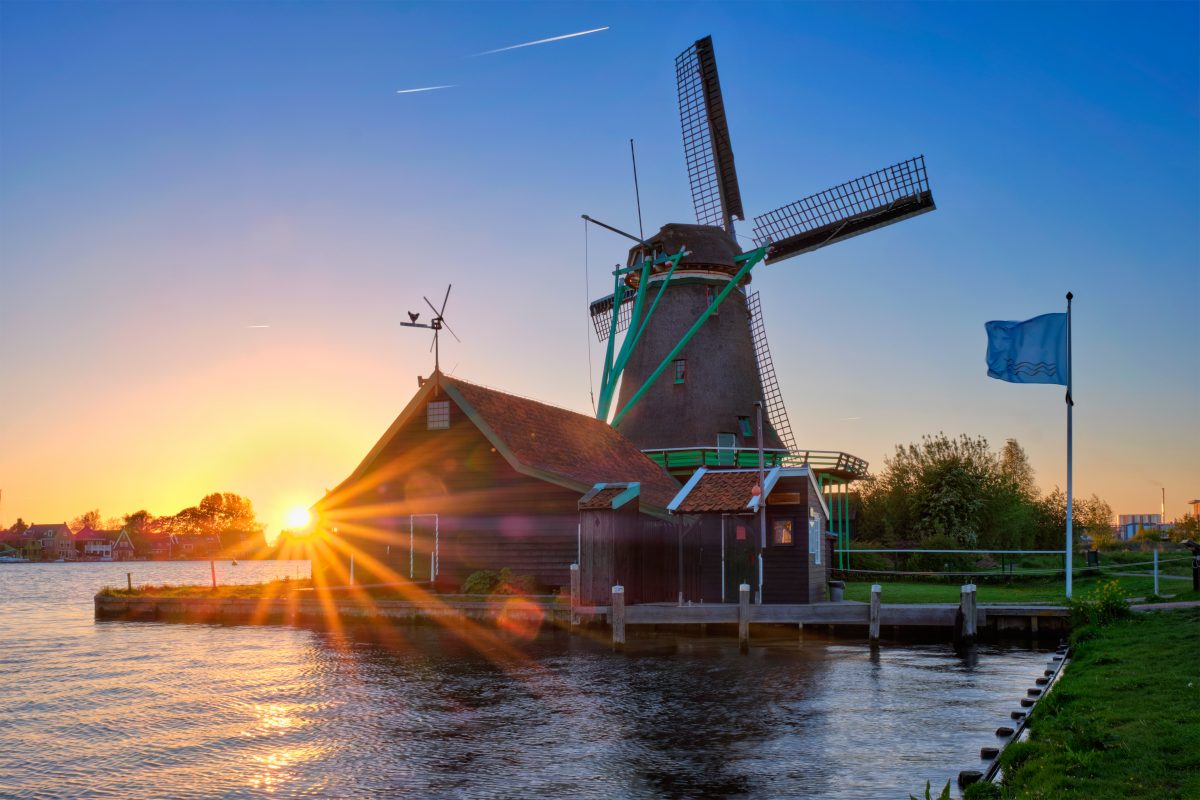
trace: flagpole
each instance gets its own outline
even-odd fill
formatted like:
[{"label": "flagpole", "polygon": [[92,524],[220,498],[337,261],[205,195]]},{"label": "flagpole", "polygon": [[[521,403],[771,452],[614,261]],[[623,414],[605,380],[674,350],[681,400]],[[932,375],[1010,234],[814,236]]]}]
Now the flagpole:
[{"label": "flagpole", "polygon": [[1073,488],[1072,484],[1073,450],[1073,413],[1071,335],[1071,302],[1074,295],[1070,292],[1066,293],[1067,306],[1067,390],[1066,394],[1067,412],[1067,450],[1066,531],[1065,570],[1066,577],[1065,594],[1069,600],[1072,596],[1073,516]]}]

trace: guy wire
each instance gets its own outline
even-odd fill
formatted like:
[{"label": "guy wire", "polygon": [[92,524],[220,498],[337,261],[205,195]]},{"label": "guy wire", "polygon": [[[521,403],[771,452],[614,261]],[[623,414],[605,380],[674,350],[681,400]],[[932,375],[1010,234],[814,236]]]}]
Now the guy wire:
[{"label": "guy wire", "polygon": [[[591,331],[589,330],[586,335],[588,359],[589,392],[594,414],[597,412],[594,391],[594,374],[591,343]],[[583,223],[585,243],[585,302],[590,303],[589,264],[588,222],[584,218]],[[589,313],[589,324],[591,322]]]}]

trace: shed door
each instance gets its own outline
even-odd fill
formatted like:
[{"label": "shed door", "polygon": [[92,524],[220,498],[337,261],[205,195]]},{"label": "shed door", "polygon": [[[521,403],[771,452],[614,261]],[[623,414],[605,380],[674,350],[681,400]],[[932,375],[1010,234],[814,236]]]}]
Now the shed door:
[{"label": "shed door", "polygon": [[439,539],[438,522],[438,514],[425,514],[410,516],[410,550],[409,577],[415,582],[428,582],[436,578]]},{"label": "shed door", "polygon": [[726,517],[724,525],[724,602],[731,603],[739,602],[739,585],[745,583],[751,586],[752,592],[757,590],[757,564],[755,554],[755,532],[753,523],[754,517]]}]

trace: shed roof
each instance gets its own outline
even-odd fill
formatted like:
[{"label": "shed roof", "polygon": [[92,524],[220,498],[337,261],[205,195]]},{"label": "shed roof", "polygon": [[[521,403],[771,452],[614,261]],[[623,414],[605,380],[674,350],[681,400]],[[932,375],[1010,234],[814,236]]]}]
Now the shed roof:
[{"label": "shed roof", "polygon": [[680,483],[662,467],[651,460],[635,445],[603,420],[436,373],[418,392],[363,461],[338,489],[365,475],[388,444],[439,389],[456,404],[516,471],[585,494],[597,484],[618,482],[639,483],[643,506],[662,511],[680,489]]},{"label": "shed roof", "polygon": [[[757,511],[758,503],[753,491],[758,482],[758,469],[712,469],[701,467],[668,505],[668,510],[674,513],[731,513]],[[763,492],[768,497],[782,478],[802,478],[811,484],[816,493],[817,500],[828,519],[829,511],[821,495],[812,470],[807,466],[793,467],[775,467],[765,472]]]}]

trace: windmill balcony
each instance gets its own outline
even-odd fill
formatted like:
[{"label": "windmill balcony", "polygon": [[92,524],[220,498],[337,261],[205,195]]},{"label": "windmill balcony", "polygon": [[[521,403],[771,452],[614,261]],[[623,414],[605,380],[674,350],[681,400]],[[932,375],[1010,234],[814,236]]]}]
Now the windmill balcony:
[{"label": "windmill balcony", "polygon": [[[717,468],[753,468],[759,465],[759,452],[758,448],[718,447],[650,449],[643,451],[648,457],[676,476],[689,475],[700,467]],[[809,465],[818,474],[823,473],[848,481],[866,477],[868,465],[866,461],[853,455],[838,451],[772,449],[766,447],[763,451],[764,467]]]}]

